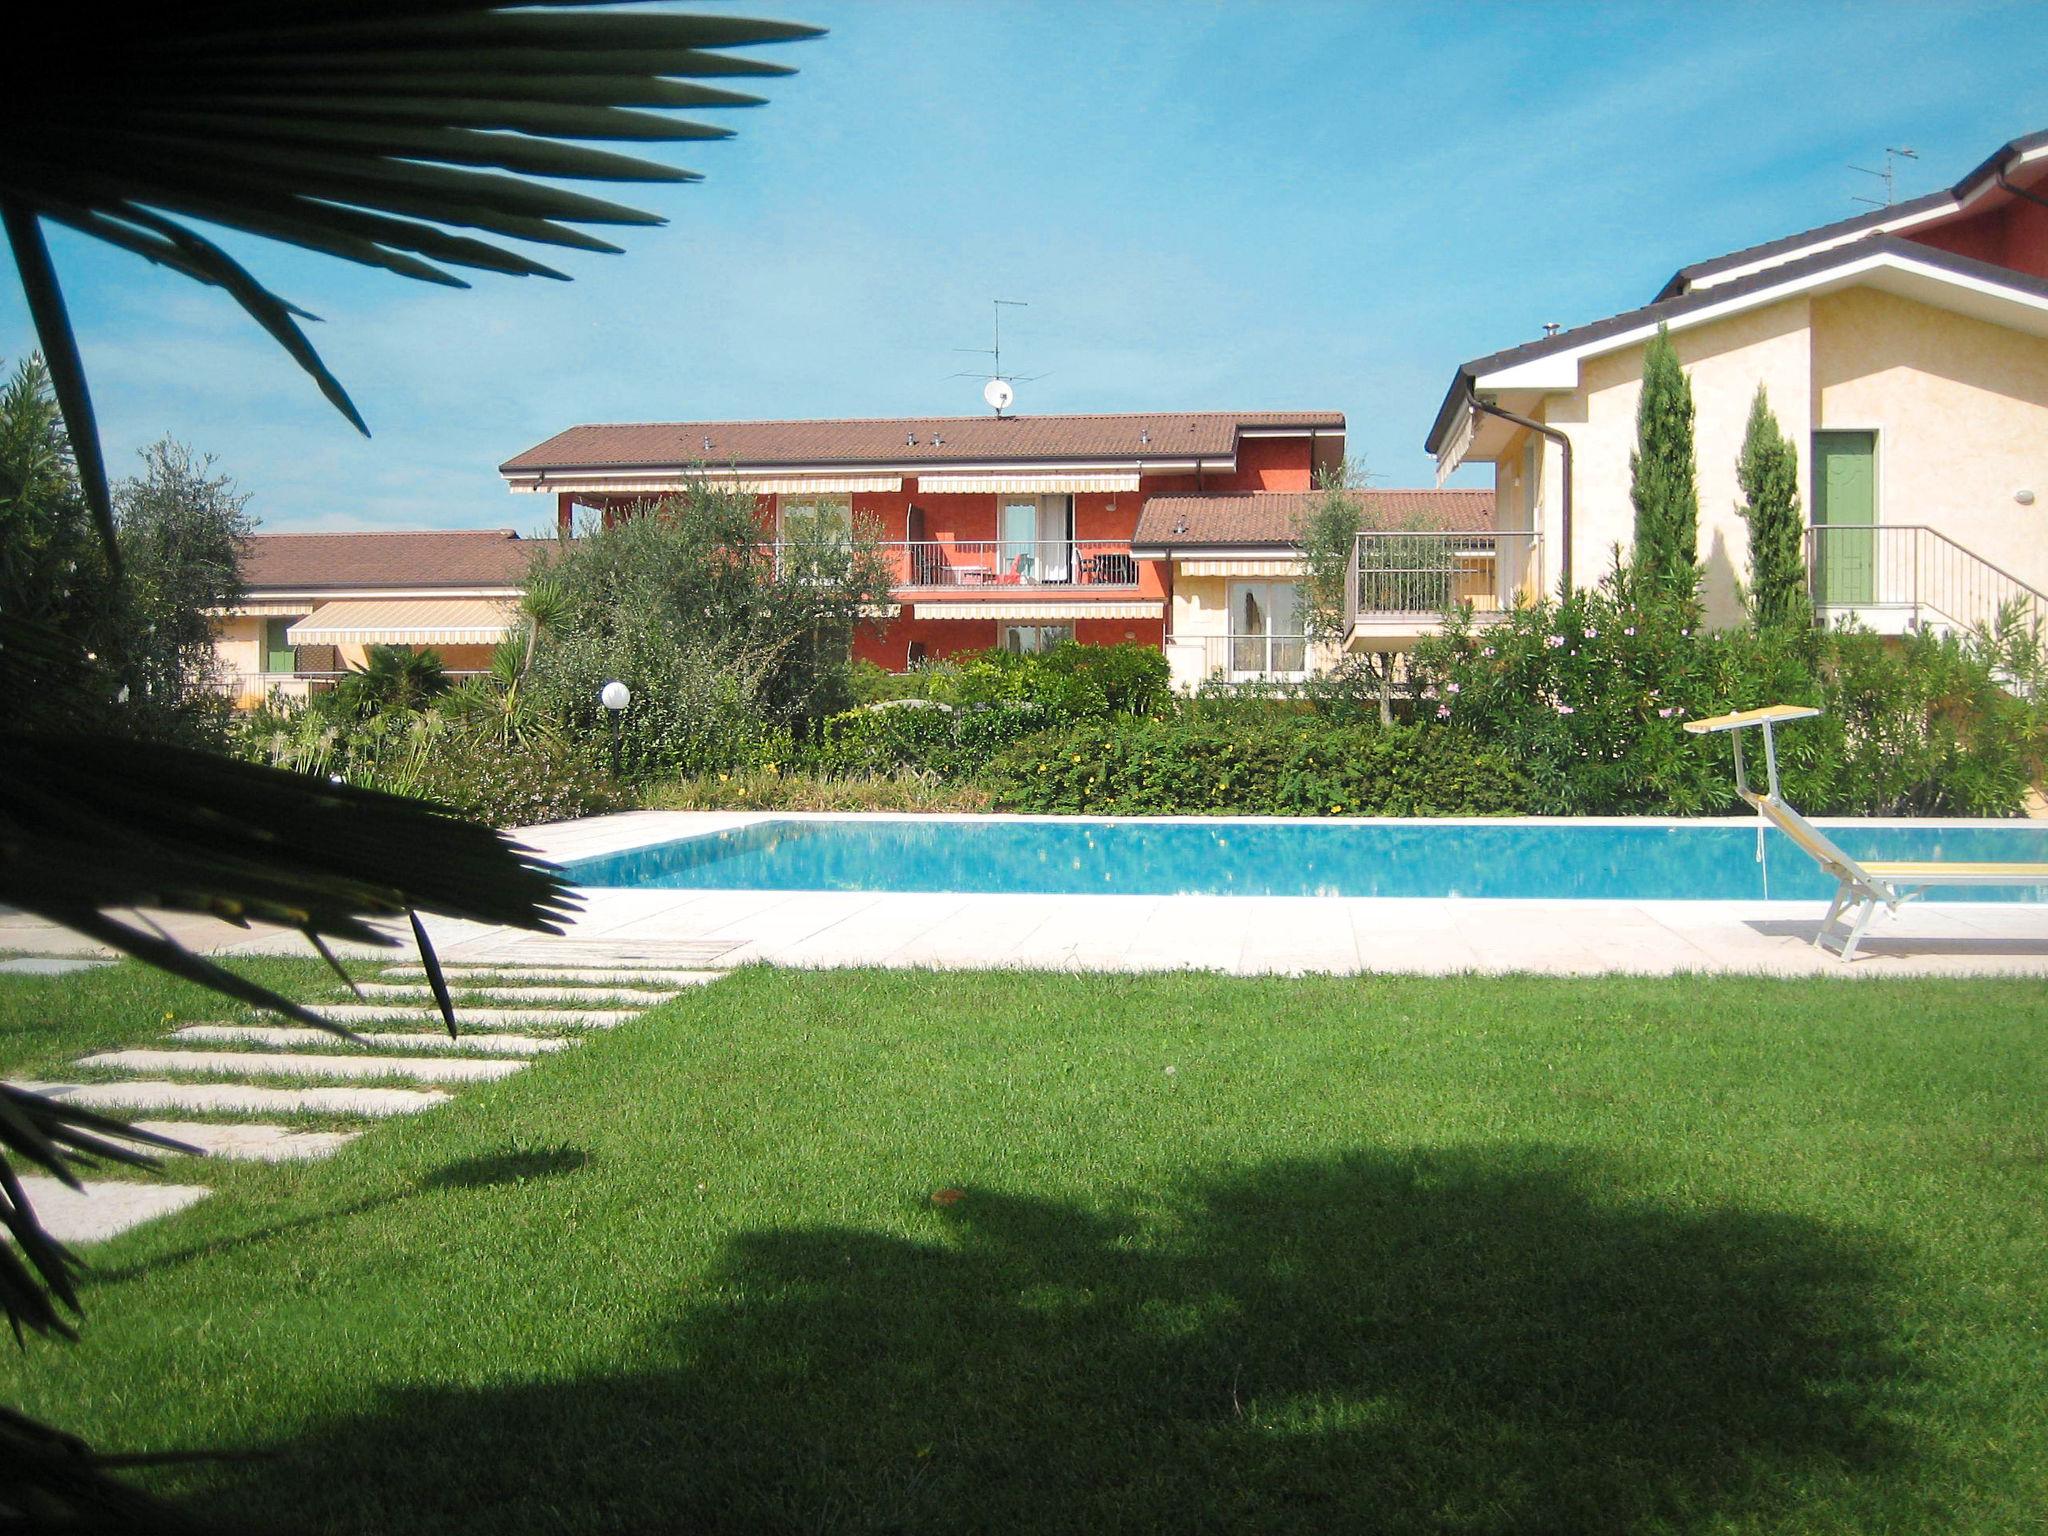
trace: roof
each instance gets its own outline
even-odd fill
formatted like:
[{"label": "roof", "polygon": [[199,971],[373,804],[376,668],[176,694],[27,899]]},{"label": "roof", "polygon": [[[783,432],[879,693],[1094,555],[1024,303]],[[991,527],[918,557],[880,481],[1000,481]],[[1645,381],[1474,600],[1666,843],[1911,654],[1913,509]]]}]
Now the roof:
[{"label": "roof", "polygon": [[422,588],[432,589],[513,588],[523,585],[531,559],[550,544],[545,540],[525,540],[509,529],[389,532],[269,534],[252,535],[243,545],[241,575],[251,596],[268,591],[304,592]]},{"label": "roof", "polygon": [[1866,237],[1709,287],[1695,289],[1552,335],[1471,360],[1459,366],[1426,440],[1425,450],[1435,453],[1477,379],[1514,366],[1577,351],[1704,310],[1724,306],[1739,307],[1742,300],[1816,278],[1879,257],[1890,257],[1936,273],[2039,300],[2048,300],[2048,280],[1892,235]]},{"label": "roof", "polygon": [[690,466],[917,465],[1171,460],[1179,458],[1231,456],[1241,430],[1290,430],[1342,433],[1344,414],[1330,411],[1230,412],[1163,412],[1093,415],[994,416],[601,424],[575,426],[507,460],[499,469],[506,475],[599,468],[677,469]]},{"label": "roof", "polygon": [[1656,296],[1660,300],[1673,297],[1718,272],[1798,251],[1803,247],[1837,242],[1863,234],[1920,222],[1961,207],[2014,168],[2017,161],[2048,146],[2048,129],[2009,141],[1950,188],[1687,266],[1673,275]]},{"label": "roof", "polygon": [[[1136,548],[1182,548],[1288,545],[1297,542],[1301,523],[1324,493],[1306,491],[1158,495],[1147,499],[1131,541]],[[1361,524],[1368,530],[1394,531],[1409,530],[1482,531],[1494,527],[1495,492],[1490,489],[1368,489],[1348,492],[1360,505]]]}]

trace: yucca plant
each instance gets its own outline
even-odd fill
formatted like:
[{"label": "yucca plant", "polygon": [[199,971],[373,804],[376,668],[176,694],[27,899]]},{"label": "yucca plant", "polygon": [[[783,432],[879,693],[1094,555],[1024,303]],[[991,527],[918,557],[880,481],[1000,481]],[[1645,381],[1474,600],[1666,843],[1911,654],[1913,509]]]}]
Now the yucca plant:
[{"label": "yucca plant", "polygon": [[[556,185],[560,181],[671,182],[695,179],[691,171],[574,141],[645,143],[723,137],[725,131],[659,109],[751,106],[761,99],[703,81],[789,72],[726,50],[814,35],[814,28],[722,17],[469,0],[208,0],[139,9],[82,1],[38,14],[44,44],[10,82],[10,128],[0,147],[0,214],[110,568],[120,572],[109,489],[86,378],[43,227],[60,224],[223,291],[280,344],[351,423],[367,433],[364,418],[300,329],[311,314],[270,291],[197,226],[225,227],[446,286],[467,286],[458,270],[563,278],[524,247],[613,253],[588,227],[657,225],[656,215]],[[73,734],[91,681],[62,636],[21,616],[0,615],[0,659],[9,695],[38,701],[0,732],[0,902],[42,915],[180,976],[323,1029],[321,1018],[117,912],[155,907],[295,928],[313,941],[398,942],[378,920],[408,918],[451,1030],[455,1020],[418,911],[553,931],[574,905],[557,872],[493,831],[403,799],[144,741]],[[80,1165],[145,1159],[156,1139],[76,1108],[0,1088],[0,1227],[0,1307],[18,1332],[69,1333],[75,1260],[44,1233],[10,1168],[23,1160],[75,1185]],[[173,1528],[170,1511],[149,1508],[76,1441],[0,1412],[0,1463],[10,1470],[0,1518],[81,1529]]]}]

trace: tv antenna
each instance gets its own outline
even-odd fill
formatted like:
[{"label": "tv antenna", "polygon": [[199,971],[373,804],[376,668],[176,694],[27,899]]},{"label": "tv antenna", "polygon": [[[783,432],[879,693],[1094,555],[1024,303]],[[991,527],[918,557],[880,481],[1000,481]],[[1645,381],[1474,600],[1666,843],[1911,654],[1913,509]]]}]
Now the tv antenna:
[{"label": "tv antenna", "polygon": [[993,362],[993,371],[988,373],[962,372],[949,376],[956,378],[978,378],[984,380],[983,397],[999,418],[1015,399],[1014,385],[1033,381],[1048,375],[1016,376],[1003,373],[1001,365],[1000,334],[1000,308],[1005,307],[1029,307],[1028,301],[992,300],[994,311],[993,345],[990,349],[958,348],[952,350],[990,356]]},{"label": "tv antenna", "polygon": [[1851,165],[1846,168],[1877,178],[1884,184],[1883,200],[1852,194],[1852,200],[1877,208],[1888,208],[1895,203],[1895,182],[1896,160],[1900,158],[1915,160],[1919,158],[1917,152],[1909,147],[1887,147],[1884,168],[1880,170]]}]

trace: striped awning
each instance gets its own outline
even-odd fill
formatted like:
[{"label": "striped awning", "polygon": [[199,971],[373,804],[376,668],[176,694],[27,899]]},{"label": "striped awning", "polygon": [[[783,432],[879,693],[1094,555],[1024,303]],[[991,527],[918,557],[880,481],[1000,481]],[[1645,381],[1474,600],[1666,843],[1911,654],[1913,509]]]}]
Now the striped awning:
[{"label": "striped awning", "polygon": [[1206,558],[1177,560],[1174,567],[1177,577],[1303,577],[1307,570],[1305,561],[1298,557],[1241,557],[1237,558]]},{"label": "striped awning", "polygon": [[1140,478],[1136,472],[1084,473],[1053,473],[1013,474],[931,474],[918,476],[919,493],[925,495],[948,494],[1037,494],[1137,492]]},{"label": "striped awning", "polygon": [[225,618],[248,617],[297,617],[307,615],[313,604],[302,599],[294,602],[244,601],[231,607],[208,610],[209,616]]},{"label": "striped awning", "polygon": [[495,644],[514,633],[514,606],[510,603],[476,599],[380,600],[339,600],[325,604],[287,630],[287,642],[292,645],[358,645],[381,644],[418,645]]},{"label": "striped awning", "polygon": [[915,619],[1012,620],[1054,623],[1086,618],[1115,619],[1157,619],[1165,617],[1163,600],[1124,600],[1080,601],[1054,598],[1036,599],[1019,597],[1000,600],[973,600],[914,603]]},{"label": "striped awning", "polygon": [[1447,436],[1437,455],[1436,483],[1440,488],[1446,479],[1462,464],[1476,434],[1481,413],[1468,404],[1463,418]]}]

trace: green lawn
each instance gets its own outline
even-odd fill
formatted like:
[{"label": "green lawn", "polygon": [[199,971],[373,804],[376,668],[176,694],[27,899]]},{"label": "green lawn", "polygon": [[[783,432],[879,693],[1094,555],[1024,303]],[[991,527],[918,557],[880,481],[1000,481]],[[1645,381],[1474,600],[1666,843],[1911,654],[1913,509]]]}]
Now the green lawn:
[{"label": "green lawn", "polygon": [[[12,1354],[0,1394],[109,1448],[263,1450],[267,1457],[153,1475],[200,1512],[287,1529],[373,1532],[1262,1530],[2000,1532],[2041,1529],[2048,1480],[2048,1047],[2048,995],[2038,983],[1230,979],[748,971],[308,1168],[214,1170],[214,1199],[99,1251],[85,1342]],[[220,1015],[219,1006],[125,968],[63,985],[0,982],[0,1024],[69,1007]],[[25,1055],[136,1038],[124,1019],[30,1042]]]}]

